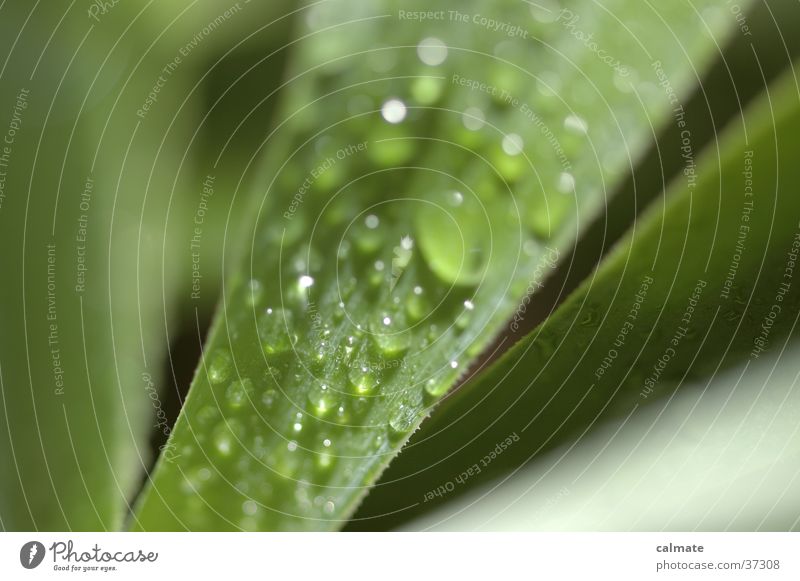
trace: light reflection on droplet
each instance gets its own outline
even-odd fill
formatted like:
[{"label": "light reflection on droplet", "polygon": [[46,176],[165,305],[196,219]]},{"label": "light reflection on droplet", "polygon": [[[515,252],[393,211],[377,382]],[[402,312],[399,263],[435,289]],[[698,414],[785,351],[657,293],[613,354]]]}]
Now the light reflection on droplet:
[{"label": "light reflection on droplet", "polygon": [[391,99],[382,104],[381,113],[382,117],[388,122],[392,124],[397,124],[401,122],[405,119],[407,113],[407,109],[404,103],[398,99]]}]

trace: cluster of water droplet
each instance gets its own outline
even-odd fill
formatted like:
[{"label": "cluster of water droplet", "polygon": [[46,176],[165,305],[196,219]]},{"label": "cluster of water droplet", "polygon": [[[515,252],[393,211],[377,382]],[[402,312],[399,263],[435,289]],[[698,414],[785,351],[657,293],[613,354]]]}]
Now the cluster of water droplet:
[{"label": "cluster of water droplet", "polygon": [[[242,528],[315,528],[357,499],[365,475],[374,473],[395,446],[409,436],[431,405],[443,396],[511,313],[545,247],[567,239],[580,209],[596,204],[604,182],[620,164],[620,128],[633,119],[628,100],[601,103],[600,94],[631,92],[636,72],[623,79],[610,68],[589,79],[581,66],[597,67],[594,55],[576,43],[556,20],[561,5],[552,0],[536,4],[461,2],[453,9],[491,11],[502,21],[523,23],[531,38],[507,38],[484,27],[456,22],[419,23],[396,18],[403,4],[395,1],[320,3],[304,12],[310,35],[298,48],[295,83],[289,88],[282,115],[286,122],[269,161],[268,191],[246,270],[251,278],[233,281],[223,318],[210,343],[184,417],[192,438],[177,465],[186,466],[182,490],[197,528],[223,525]],[[615,119],[596,128],[586,121],[606,114]],[[235,515],[229,510],[231,490],[242,497]],[[608,35],[597,38],[611,50],[619,41]],[[586,27],[602,12],[587,7]]]}]

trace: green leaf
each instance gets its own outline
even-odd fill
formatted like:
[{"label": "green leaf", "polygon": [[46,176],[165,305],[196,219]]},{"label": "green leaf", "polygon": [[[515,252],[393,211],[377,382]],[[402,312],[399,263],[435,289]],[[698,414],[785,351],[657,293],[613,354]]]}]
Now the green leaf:
[{"label": "green leaf", "polygon": [[800,342],[788,343],[776,342],[775,348],[757,360],[738,364],[707,379],[685,381],[673,397],[661,399],[631,415],[610,421],[576,444],[567,441],[499,481],[490,482],[404,525],[405,530],[520,530],[557,531],[567,530],[620,531],[797,531],[800,490],[796,463],[786,460],[800,456],[800,433],[797,428],[800,393],[797,383]]},{"label": "green leaf", "polygon": [[[68,11],[13,2],[3,4],[0,35],[8,43],[0,97],[5,142],[0,177],[3,195],[0,199],[0,266],[7,275],[0,288],[0,528],[10,530],[119,530],[151,458],[149,439],[154,431],[169,429],[162,409],[167,326],[172,322],[176,300],[190,295],[191,258],[181,253],[188,245],[201,180],[182,161],[190,149],[203,95],[195,91],[199,72],[208,70],[209,43],[185,54],[178,51],[213,19],[208,12],[184,11],[191,3],[159,3],[157,19],[145,6],[116,5],[95,20],[83,9]],[[246,12],[225,22],[240,33],[259,19],[247,19]],[[153,106],[139,115],[155,83],[165,77]],[[210,281],[213,252],[206,247],[204,267]],[[177,69],[163,70],[179,54],[184,54]],[[181,34],[169,27],[180,14]],[[206,296],[217,294],[208,282]]]},{"label": "green leaf", "polygon": [[[690,71],[705,68],[731,19],[711,2],[695,2],[706,20],[682,4],[648,7],[617,1],[605,4],[565,3],[565,12],[518,2],[452,4],[434,19],[418,20],[430,7],[388,1],[379,3],[329,2],[308,9],[277,130],[269,136],[269,152],[260,174],[255,227],[246,229],[247,257],[228,282],[200,367],[169,443],[179,457],[160,460],[135,512],[135,529],[338,529],[426,414],[496,335],[528,288],[532,271],[544,277],[601,207],[647,142],[650,123],[663,123],[673,105],[658,80],[662,70],[679,96],[696,82]],[[637,35],[649,39],[646,49],[636,42]]]},{"label": "green leaf", "polygon": [[[757,361],[764,352],[788,335],[796,335],[797,312],[800,305],[796,266],[800,243],[800,199],[792,193],[800,182],[800,168],[792,161],[800,141],[800,98],[791,70],[778,79],[739,120],[734,120],[720,138],[720,151],[710,150],[697,160],[695,172],[676,178],[661,204],[653,204],[591,278],[585,281],[558,311],[481,375],[444,402],[378,487],[372,505],[360,515],[368,527],[389,527],[423,509],[453,499],[470,488],[518,470],[567,438],[575,446],[590,430],[612,416],[637,417],[658,397],[672,397],[725,366]],[[461,487],[446,485],[477,464],[477,472]],[[392,515],[393,510],[414,506],[401,515]],[[511,435],[513,444],[503,445]]]}]

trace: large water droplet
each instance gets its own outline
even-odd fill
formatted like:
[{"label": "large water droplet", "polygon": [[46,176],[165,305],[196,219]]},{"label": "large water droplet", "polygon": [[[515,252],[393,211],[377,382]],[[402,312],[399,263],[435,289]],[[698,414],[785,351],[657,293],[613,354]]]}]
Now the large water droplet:
[{"label": "large water droplet", "polygon": [[396,441],[408,435],[416,420],[416,413],[411,407],[402,402],[397,408],[393,410],[390,416],[388,424],[390,438]]},{"label": "large water droplet", "polygon": [[214,354],[211,359],[208,369],[208,375],[209,381],[213,384],[218,384],[227,380],[230,375],[232,367],[231,355],[225,351],[221,351]]},{"label": "large water droplet", "polygon": [[297,337],[293,329],[293,323],[292,313],[284,309],[279,308],[275,309],[269,308],[264,311],[259,318],[258,323],[258,332],[264,351],[268,355],[275,355],[289,351],[297,341]]},{"label": "large water droplet", "polygon": [[312,413],[320,417],[325,416],[337,406],[338,402],[337,394],[333,391],[329,385],[325,384],[315,385],[309,392],[308,399]]},{"label": "large water droplet", "polygon": [[250,401],[255,390],[253,383],[248,377],[235,381],[230,384],[226,392],[226,399],[228,407],[232,409],[238,409],[244,406]]},{"label": "large water droplet", "polygon": [[426,204],[417,211],[416,216],[417,239],[422,254],[431,270],[444,282],[460,285],[474,285],[479,283],[484,273],[491,245],[490,229],[486,217],[476,203],[470,203],[466,200],[459,207],[453,207],[449,204],[439,207]]},{"label": "large water droplet", "polygon": [[361,395],[371,394],[377,388],[379,381],[377,374],[367,362],[362,362],[352,367],[351,367],[348,374],[348,378],[356,394]]}]

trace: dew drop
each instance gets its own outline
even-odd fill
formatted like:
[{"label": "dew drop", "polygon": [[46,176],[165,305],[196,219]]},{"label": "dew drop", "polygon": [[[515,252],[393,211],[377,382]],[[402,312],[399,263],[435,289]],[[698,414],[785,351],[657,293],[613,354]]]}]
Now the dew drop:
[{"label": "dew drop", "polygon": [[522,153],[524,145],[522,137],[514,133],[506,134],[502,141],[502,148],[505,153],[510,156],[516,156]]},{"label": "dew drop", "polygon": [[447,59],[448,51],[446,44],[438,38],[433,37],[429,37],[422,40],[417,47],[417,53],[421,61],[425,64],[431,66],[436,66],[441,64]]},{"label": "dew drop", "polygon": [[277,399],[277,392],[273,389],[268,389],[263,392],[261,400],[263,405],[267,409],[271,409]]},{"label": "dew drop", "polygon": [[248,377],[235,381],[230,384],[226,392],[226,401],[229,408],[234,409],[238,409],[244,406],[249,401],[250,401],[255,390],[253,383]]},{"label": "dew drop", "polygon": [[256,502],[252,500],[248,500],[242,503],[242,510],[245,515],[252,516],[256,514],[258,510],[258,506]]},{"label": "dew drop", "polygon": [[416,241],[423,257],[431,270],[445,283],[471,286],[479,283],[487,266],[486,261],[492,243],[489,226],[480,206],[465,201],[461,206],[445,209],[425,204],[415,215],[417,234]]},{"label": "dew drop", "polygon": [[575,189],[575,184],[576,184],[574,176],[570,173],[566,172],[562,172],[559,176],[557,188],[560,193],[566,194],[573,193]]},{"label": "dew drop", "polygon": [[588,133],[588,124],[585,119],[575,114],[569,114],[564,120],[564,128],[574,133],[582,135]]},{"label": "dew drop", "polygon": [[401,122],[405,119],[407,113],[407,109],[404,103],[398,99],[391,99],[382,104],[381,113],[382,117],[390,124],[397,124]]},{"label": "dew drop", "polygon": [[218,384],[227,380],[231,371],[231,358],[230,353],[223,351],[214,354],[208,367],[208,375],[209,381],[213,384]]},{"label": "dew drop", "polygon": [[403,403],[392,412],[388,424],[390,438],[394,440],[398,440],[406,436],[413,426],[416,419],[416,415],[413,409],[407,405]]},{"label": "dew drop", "polygon": [[348,378],[352,387],[355,389],[356,394],[363,395],[372,393],[378,385],[378,379],[373,371],[367,364],[362,363],[351,368],[348,374]]},{"label": "dew drop", "polygon": [[283,353],[290,350],[297,341],[297,337],[294,333],[292,324],[293,320],[291,312],[281,309],[273,309],[269,308],[259,317],[258,324],[258,333],[264,350],[267,355],[273,355]]},{"label": "dew drop", "polygon": [[312,388],[308,395],[308,400],[314,414],[318,416],[325,416],[337,406],[337,400],[336,393],[326,384],[321,384]]},{"label": "dew drop", "polygon": [[471,131],[479,131],[485,124],[485,116],[482,110],[476,107],[469,107],[462,113],[462,122],[465,128]]},{"label": "dew drop", "polygon": [[226,457],[231,455],[238,438],[244,431],[241,425],[238,421],[232,419],[225,422],[221,422],[214,431],[213,440],[214,447],[219,454]]}]

